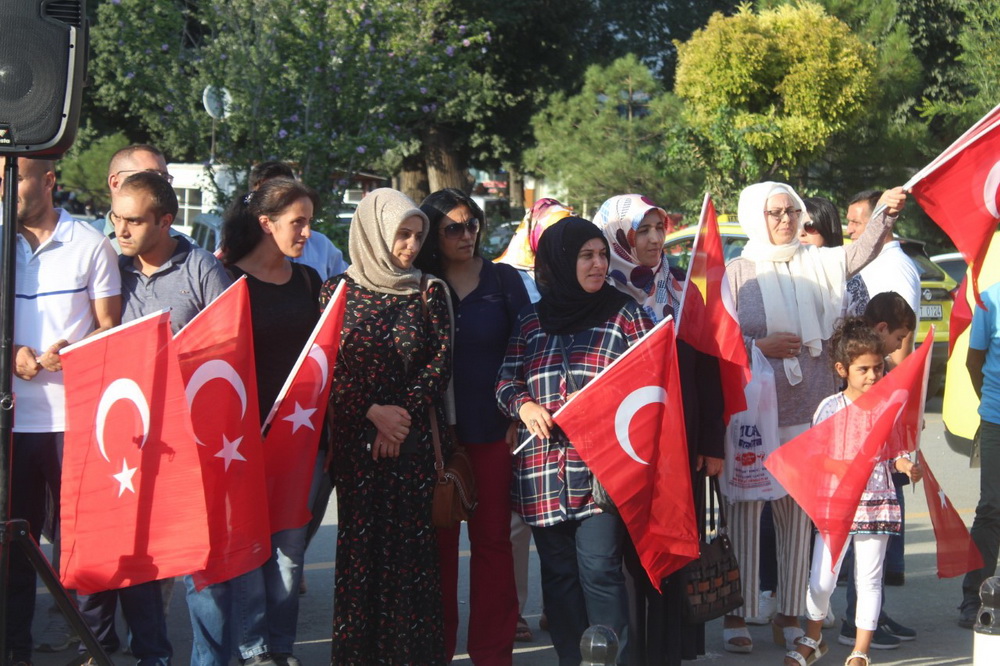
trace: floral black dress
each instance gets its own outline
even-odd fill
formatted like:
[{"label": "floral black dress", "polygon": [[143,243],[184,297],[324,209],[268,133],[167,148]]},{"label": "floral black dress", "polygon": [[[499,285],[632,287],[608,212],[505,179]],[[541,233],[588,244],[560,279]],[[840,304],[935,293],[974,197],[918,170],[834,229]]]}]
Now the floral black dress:
[{"label": "floral black dress", "polygon": [[[442,401],[451,373],[450,321],[445,288],[433,281],[427,289],[427,313],[419,295],[388,295],[370,291],[342,275],[327,281],[320,298],[325,306],[342,276],[347,280],[347,300],[343,332],[330,399],[333,449],[332,476],[337,489],[338,517],[332,664],[444,664],[445,658],[441,592],[436,532],[431,522],[432,499],[436,476],[428,409],[437,409],[438,424],[446,424]],[[376,431],[365,415],[372,403],[402,406],[411,415],[411,435],[402,447],[400,458],[373,460],[369,447]],[[446,459],[454,446],[443,428],[442,445]]]}]

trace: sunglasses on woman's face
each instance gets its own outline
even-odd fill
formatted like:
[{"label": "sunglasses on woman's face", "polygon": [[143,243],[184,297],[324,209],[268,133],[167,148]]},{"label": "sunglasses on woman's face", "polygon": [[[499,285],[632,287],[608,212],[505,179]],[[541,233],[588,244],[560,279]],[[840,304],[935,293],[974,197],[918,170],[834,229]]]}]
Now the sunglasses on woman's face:
[{"label": "sunglasses on woman's face", "polygon": [[463,223],[461,222],[456,222],[446,225],[443,229],[444,237],[452,239],[456,239],[461,238],[467,230],[473,236],[477,235],[480,225],[479,219],[473,218]]},{"label": "sunglasses on woman's face", "polygon": [[819,233],[819,230],[815,227],[813,223],[808,222],[803,224],[804,232],[809,233]]}]

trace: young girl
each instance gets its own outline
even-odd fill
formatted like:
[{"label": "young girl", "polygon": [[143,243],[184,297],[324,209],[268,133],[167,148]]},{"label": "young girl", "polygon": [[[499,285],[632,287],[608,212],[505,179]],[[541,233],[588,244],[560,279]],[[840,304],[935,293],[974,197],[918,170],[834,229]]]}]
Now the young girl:
[{"label": "young girl", "polygon": [[[877,622],[881,601],[882,567],[889,536],[900,531],[901,512],[891,478],[892,470],[906,473],[914,483],[920,480],[922,473],[920,465],[912,462],[905,452],[890,451],[891,442],[883,450],[883,457],[875,466],[861,497],[850,531],[855,549],[855,568],[858,599],[855,621],[857,628],[855,649],[846,660],[845,666],[870,666],[868,651]],[[813,418],[814,426],[842,410],[872,388],[882,378],[884,366],[880,336],[863,318],[853,317],[842,321],[829,342],[835,371],[846,383],[846,389],[821,401]],[[808,622],[805,636],[799,639],[797,650],[786,653],[785,666],[809,666],[825,653],[828,647],[821,640],[822,623],[827,613],[847,545],[837,557],[835,566],[831,567],[832,555],[821,534],[816,534],[807,604]]]}]

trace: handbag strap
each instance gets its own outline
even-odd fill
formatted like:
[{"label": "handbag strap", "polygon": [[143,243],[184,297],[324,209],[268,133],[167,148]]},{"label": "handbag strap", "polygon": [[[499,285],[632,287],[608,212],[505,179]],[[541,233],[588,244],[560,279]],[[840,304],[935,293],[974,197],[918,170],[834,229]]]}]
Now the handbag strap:
[{"label": "handbag strap", "polygon": [[716,496],[719,500],[718,506],[719,524],[719,533],[727,532],[727,524],[724,505],[725,501],[721,494],[720,484],[717,476],[713,476],[709,478],[709,487],[710,501],[712,506],[713,522],[714,524],[714,513]]},{"label": "handbag strap", "polygon": [[562,364],[566,377],[567,386],[571,394],[577,392],[579,389],[571,370],[569,358],[569,354],[565,346],[562,336],[556,335],[556,340],[559,347],[562,359]]}]

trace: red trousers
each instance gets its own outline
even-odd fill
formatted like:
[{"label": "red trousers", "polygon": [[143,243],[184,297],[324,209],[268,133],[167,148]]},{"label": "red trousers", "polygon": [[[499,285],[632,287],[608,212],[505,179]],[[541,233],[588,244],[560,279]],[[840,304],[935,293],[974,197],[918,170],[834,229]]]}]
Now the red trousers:
[{"label": "red trousers", "polygon": [[[512,464],[508,445],[502,441],[465,446],[472,464],[478,492],[478,505],[467,528],[471,546],[469,618],[467,646],[471,661],[477,666],[511,665],[515,631],[519,613],[510,536],[510,490],[512,479]],[[459,620],[457,595],[460,525],[453,528],[438,530],[444,615],[446,653],[450,663],[455,653]]]}]

